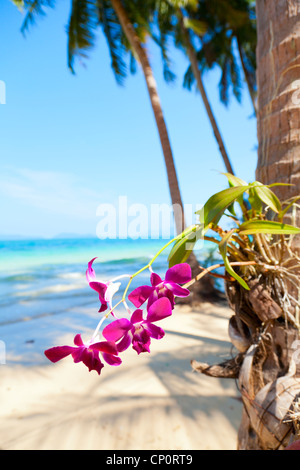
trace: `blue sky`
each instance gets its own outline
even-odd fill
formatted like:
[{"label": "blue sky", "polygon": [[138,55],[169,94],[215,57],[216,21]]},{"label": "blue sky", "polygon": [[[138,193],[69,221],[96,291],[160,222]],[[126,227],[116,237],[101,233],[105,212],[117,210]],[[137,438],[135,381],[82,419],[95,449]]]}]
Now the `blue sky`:
[{"label": "blue sky", "polygon": [[[20,32],[23,16],[8,0],[2,0],[0,7],[0,79],[6,83],[6,105],[0,104],[0,204],[1,216],[0,237],[15,235],[27,237],[51,237],[61,233],[95,234],[99,219],[96,214],[97,208],[101,203],[117,205],[119,196],[126,196],[129,204],[170,204],[170,199],[162,152],[143,76],[141,70],[127,78],[123,87],[117,85],[112,72],[106,42],[100,30],[97,44],[83,65],[76,62],[76,76],[72,75],[67,68],[67,37],[65,32],[69,11],[69,1],[59,2],[55,10],[51,10],[33,26],[24,38]],[[225,169],[199,94],[182,89],[182,79],[187,63],[181,52],[172,50],[173,68],[178,77],[174,85],[164,83],[159,51],[152,45],[149,52],[169,132],[183,200],[185,204],[203,204],[211,194],[224,188],[227,182],[221,174]],[[227,109],[219,102],[218,87],[219,71],[215,70],[203,76],[207,91],[236,174],[247,181],[254,181],[256,162],[256,123],[246,87],[240,105],[233,97]]]}]

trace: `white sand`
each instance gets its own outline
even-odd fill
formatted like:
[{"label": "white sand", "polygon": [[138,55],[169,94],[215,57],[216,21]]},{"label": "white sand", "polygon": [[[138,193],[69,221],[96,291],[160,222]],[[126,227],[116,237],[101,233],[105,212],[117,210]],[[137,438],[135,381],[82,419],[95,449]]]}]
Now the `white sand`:
[{"label": "white sand", "polygon": [[[74,364],[71,357],[66,358],[55,365],[43,358],[42,349],[61,344],[72,344],[74,335],[65,332],[61,338],[58,333],[54,343],[45,334],[45,321],[43,333],[29,321],[0,328],[0,339],[5,336],[11,340],[7,351],[7,363],[0,366],[0,448],[6,450],[77,450],[81,449],[120,450],[232,450],[236,449],[236,441],[241,412],[241,404],[235,382],[231,380],[211,378],[191,371],[190,359],[212,363],[220,362],[232,356],[231,346],[227,334],[228,319],[232,312],[226,307],[204,304],[199,311],[190,311],[188,307],[176,307],[174,315],[160,323],[167,335],[160,341],[152,340],[152,353],[139,356],[131,349],[123,353],[123,364],[118,367],[105,366],[100,377],[94,372],[89,373],[84,364]],[[19,356],[10,352],[10,346],[19,341]],[[56,318],[56,333],[63,321]],[[37,358],[37,365],[31,365],[30,357]],[[33,336],[34,342],[25,342]],[[48,332],[54,327],[49,324]],[[81,332],[77,328],[74,333]]]}]

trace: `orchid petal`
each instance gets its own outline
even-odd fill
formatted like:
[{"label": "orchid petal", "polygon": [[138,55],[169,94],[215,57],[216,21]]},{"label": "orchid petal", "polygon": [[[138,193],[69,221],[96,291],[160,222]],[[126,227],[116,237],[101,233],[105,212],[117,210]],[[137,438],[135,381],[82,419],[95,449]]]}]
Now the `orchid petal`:
[{"label": "orchid petal", "polygon": [[135,331],[133,334],[133,343],[136,342],[142,343],[145,344],[149,342],[150,338],[150,333],[142,326],[136,330]]},{"label": "orchid petal", "polygon": [[72,357],[75,363],[79,363],[79,362],[83,361],[85,350],[86,352],[86,347],[79,347],[74,349],[72,353]]},{"label": "orchid petal", "polygon": [[108,306],[107,302],[103,302],[102,300],[100,308],[98,311],[100,313],[105,312],[103,311],[107,310]]},{"label": "orchid petal", "polygon": [[176,306],[175,305],[174,295],[172,291],[167,289],[165,296],[165,297],[169,299],[170,303],[171,303],[172,309]]},{"label": "orchid petal", "polygon": [[171,315],[172,315],[172,305],[170,301],[167,297],[162,297],[149,306],[148,311],[147,318],[146,322],[155,322],[163,319]]},{"label": "orchid petal", "polygon": [[94,261],[97,257],[94,257],[88,264],[88,268],[86,272],[86,277],[88,282],[90,282],[96,279],[94,268],[93,270],[92,265]]},{"label": "orchid petal", "polygon": [[113,366],[117,366],[121,364],[122,362],[121,358],[117,356],[111,354],[103,353],[102,355],[104,360],[110,365]]},{"label": "orchid petal", "polygon": [[125,318],[121,318],[121,319],[116,320],[111,323],[104,328],[102,333],[105,339],[109,341],[117,341],[121,338],[130,330],[131,326],[132,326],[130,321],[129,320]]},{"label": "orchid petal", "polygon": [[[147,304],[147,308],[149,308],[149,306],[159,299],[161,294],[159,295],[158,291],[155,288],[149,297]],[[165,295],[167,295],[166,293]],[[164,297],[164,294],[163,295]]]},{"label": "orchid petal", "polygon": [[99,357],[100,356],[97,356],[95,352],[90,352],[86,349],[85,348],[82,354],[82,358],[81,361],[88,367],[89,371],[95,370],[100,376],[101,371],[104,366]]},{"label": "orchid petal", "polygon": [[166,273],[165,280],[167,282],[171,282],[179,284],[183,284],[189,282],[192,278],[192,274],[190,265],[186,263],[181,263],[183,264],[178,264],[168,269]]},{"label": "orchid petal", "polygon": [[124,337],[123,338],[117,345],[116,344],[118,352],[122,352],[126,350],[131,345],[132,341],[132,335],[128,334],[130,333],[125,333]]},{"label": "orchid petal", "polygon": [[159,284],[162,283],[162,280],[158,274],[153,272],[154,273],[151,273],[150,281],[152,286],[155,287]]},{"label": "orchid petal", "polygon": [[167,288],[165,286],[164,288],[159,290],[159,291],[155,289],[148,299],[147,308],[149,311],[150,306],[159,299],[165,297],[169,300],[172,306],[173,309],[175,305],[175,304],[173,292]]},{"label": "orchid petal", "polygon": [[74,350],[75,349],[74,347],[66,346],[59,346],[48,349],[44,352],[45,356],[52,362],[55,363],[71,354]]},{"label": "orchid petal", "polygon": [[89,349],[100,351],[107,354],[116,355],[118,354],[117,348],[114,342],[110,341],[103,341],[89,345]]},{"label": "orchid petal", "polygon": [[143,321],[143,310],[139,309],[138,309],[134,311],[131,317],[131,323],[133,324],[138,323]]},{"label": "orchid petal", "polygon": [[107,288],[107,284],[102,283],[97,281],[93,281],[89,283],[89,286],[99,294],[99,298],[101,297],[102,300],[105,300],[105,295]]},{"label": "orchid petal", "polygon": [[162,339],[165,335],[165,331],[161,328],[156,325],[147,322],[147,323],[144,324],[145,328],[147,329],[150,334],[151,338],[158,339],[156,340]]},{"label": "orchid petal", "polygon": [[138,287],[129,294],[128,298],[137,308],[141,306],[149,297],[153,290],[153,287],[145,285],[143,286]]},{"label": "orchid petal", "polygon": [[74,338],[74,344],[79,347],[81,346],[85,346],[84,345],[82,338],[80,334],[77,334]]},{"label": "orchid petal", "polygon": [[187,289],[180,286],[179,285],[172,282],[168,282],[170,283],[165,283],[165,287],[166,287],[170,290],[171,290],[174,295],[174,296],[181,297],[185,297],[190,295],[190,291]]},{"label": "orchid petal", "polygon": [[147,343],[142,343],[135,341],[133,342],[133,346],[132,346],[135,351],[139,354],[145,352],[151,353],[150,352],[150,344],[151,340],[149,339]]}]

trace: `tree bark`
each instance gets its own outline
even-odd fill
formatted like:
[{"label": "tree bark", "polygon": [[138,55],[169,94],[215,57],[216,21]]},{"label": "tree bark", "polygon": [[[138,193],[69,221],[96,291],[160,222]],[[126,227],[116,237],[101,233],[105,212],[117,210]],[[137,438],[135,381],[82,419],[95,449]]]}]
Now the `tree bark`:
[{"label": "tree bark", "polygon": [[[258,162],[256,172],[256,179],[266,184],[276,183],[291,183],[294,186],[284,186],[273,189],[281,199],[287,199],[300,194],[300,58],[300,0],[257,0],[256,4],[257,16],[257,60],[258,110],[257,118],[258,150]],[[297,210],[296,225],[300,225],[300,211]],[[300,247],[300,236],[297,243]]]},{"label": "tree bark", "polygon": [[178,17],[180,24],[181,29],[184,39],[186,47],[186,51],[189,58],[194,76],[196,80],[197,86],[200,92],[204,105],[216,139],[227,171],[229,173],[234,174],[234,172],[222,137],[215,118],[204,86],[202,78],[201,73],[198,66],[198,62],[195,50],[191,42],[189,32],[184,25],[183,16],[180,10],[178,10]]},{"label": "tree bark", "polygon": [[[296,79],[300,76],[300,0],[256,0],[257,28],[257,82],[258,88],[257,111],[258,156],[256,179],[264,184],[279,183],[288,183],[293,186],[281,186],[273,188],[282,201],[300,195],[300,81]],[[285,422],[285,417],[296,401],[300,391],[299,366],[291,375],[289,371],[293,363],[293,344],[299,337],[299,330],[294,328],[289,322],[276,322],[278,305],[270,321],[265,323],[269,330],[268,337],[271,341],[270,346],[265,341],[264,348],[257,356],[253,355],[244,361],[239,379],[244,405],[244,410],[238,438],[238,448],[243,450],[258,449],[269,449],[276,450],[285,448],[295,432],[290,419]],[[267,292],[262,290],[264,285],[258,285],[260,292],[253,290],[253,298],[249,298],[251,305],[264,323],[263,309],[255,305],[259,301],[266,300]],[[292,299],[299,296],[299,289],[287,283],[284,294]],[[293,240],[292,248],[296,250],[300,248],[300,236]],[[289,221],[299,226],[300,217],[297,209],[294,219]],[[275,301],[269,297],[267,306]],[[282,414],[275,412],[280,409]],[[293,218],[291,213],[288,218]]]},{"label": "tree bark", "polygon": [[147,54],[139,39],[131,22],[120,0],[110,0],[125,34],[132,48],[136,54],[142,67],[151,103],[155,118],[163,153],[166,167],[171,199],[174,209],[174,216],[177,234],[180,234],[184,229],[185,224],[184,219],[184,210],[180,192],[178,180],[175,166],[169,137],[157,89],[157,86]]}]

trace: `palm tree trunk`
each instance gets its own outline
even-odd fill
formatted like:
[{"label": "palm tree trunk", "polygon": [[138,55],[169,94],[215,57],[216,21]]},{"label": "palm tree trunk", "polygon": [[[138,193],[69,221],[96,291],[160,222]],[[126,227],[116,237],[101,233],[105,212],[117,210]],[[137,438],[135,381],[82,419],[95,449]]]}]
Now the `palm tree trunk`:
[{"label": "palm tree trunk", "polygon": [[[235,312],[229,323],[229,335],[235,345],[240,344],[239,353],[235,358],[215,366],[204,364],[195,364],[195,369],[202,373],[216,377],[229,377],[237,379],[243,403],[243,410],[238,435],[238,450],[281,450],[300,437],[300,407],[298,401],[300,394],[299,323],[300,290],[299,281],[300,273],[297,252],[300,248],[299,236],[293,244],[287,244],[278,255],[275,264],[284,267],[287,274],[279,278],[261,275],[252,279],[249,292],[232,283],[226,285],[229,305]],[[264,184],[278,183],[291,183],[295,186],[281,186],[276,188],[280,199],[299,196],[300,170],[300,86],[298,78],[300,73],[300,0],[256,0],[258,45],[257,49],[258,105],[258,135],[259,145],[256,178]],[[284,321],[275,314],[260,317],[267,304],[273,309],[283,313]],[[247,324],[247,336],[241,327],[242,323]],[[293,266],[293,277],[290,283],[289,269]],[[299,225],[299,208],[295,214]]]},{"label": "palm tree trunk", "polygon": [[165,161],[170,192],[172,204],[175,208],[174,213],[175,222],[177,234],[181,233],[185,227],[183,205],[181,197],[177,175],[170,142],[167,129],[158,93],[155,79],[148,58],[147,54],[140,41],[136,33],[120,0],[110,0],[125,34],[133,50],[136,54],[142,67],[151,103],[155,118],[161,144]]},{"label": "palm tree trunk", "polygon": [[[257,180],[267,184],[277,182],[294,184],[292,186],[283,186],[276,189],[278,196],[284,200],[300,194],[300,92],[300,0],[259,0],[256,2],[258,35],[257,58],[258,102],[258,160],[256,175]],[[300,225],[299,210],[297,216],[297,225]]]},{"label": "palm tree trunk", "polygon": [[[300,195],[300,98],[299,87],[300,65],[300,0],[256,0],[257,20],[257,65],[258,99],[257,125],[259,146],[256,178],[263,183],[290,183],[294,186],[282,186],[274,188],[281,200]],[[276,384],[281,380],[281,389],[275,397],[271,408],[277,402],[277,409],[281,408],[281,413],[276,423],[274,419],[268,421],[268,432],[265,417],[269,414],[266,410],[260,426],[260,436],[253,431],[256,419],[252,414],[254,404],[244,399],[244,410],[239,433],[239,450],[258,449],[281,449],[287,445],[287,432],[282,421],[286,411],[284,406],[279,405],[279,395],[284,390],[283,383],[294,379],[295,388],[289,388],[289,399],[296,398],[299,388],[299,368],[292,378],[284,374],[279,380],[276,376],[276,363],[281,365],[281,373],[290,367],[293,354],[293,344],[299,333],[287,321],[285,325],[273,325],[272,335],[273,351],[268,351],[265,360],[270,366],[267,371],[272,373]],[[262,387],[270,382],[263,369],[261,379],[262,385],[258,384],[255,375],[258,371],[248,369],[248,381],[256,386],[256,393],[262,393]],[[299,299],[299,290],[293,285],[287,285],[284,295]],[[300,237],[294,239],[294,248],[300,250]],[[297,209],[295,222],[299,227],[300,211]],[[279,428],[284,430],[280,438],[275,439]],[[282,347],[285,351],[285,356],[280,358]],[[265,396],[264,402],[267,403],[270,394]],[[298,84],[298,94],[295,88]],[[277,341],[280,333],[281,339]]]},{"label": "palm tree trunk", "polygon": [[197,84],[199,90],[215,136],[227,171],[229,173],[234,174],[234,172],[220,132],[210,104],[205,90],[198,64],[196,53],[190,39],[189,33],[184,25],[183,16],[180,10],[178,10],[178,17],[184,39],[186,45],[186,49]]},{"label": "palm tree trunk", "polygon": [[[168,133],[158,93],[155,79],[148,58],[147,54],[140,41],[120,0],[111,0],[112,5],[119,20],[125,34],[142,67],[150,99],[156,122],[164,157],[168,180],[172,204],[174,209],[174,215],[176,230],[177,234],[181,234],[185,227],[184,212],[173,156]],[[216,289],[212,278],[207,277],[200,282],[193,285],[190,289],[191,294],[188,298],[188,302],[197,303],[203,300],[213,301],[221,294]],[[199,273],[199,264],[193,251],[187,261],[191,267],[193,278]]]}]

